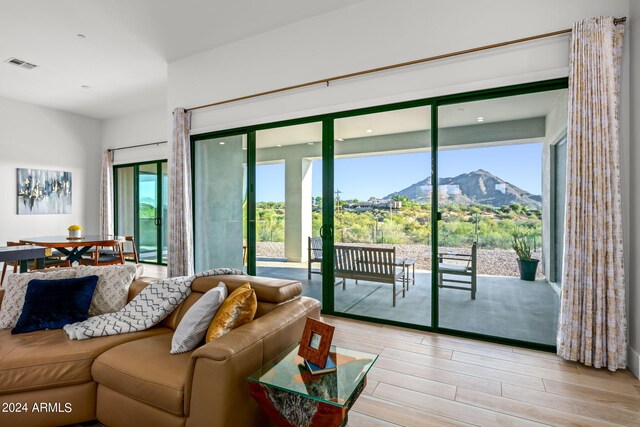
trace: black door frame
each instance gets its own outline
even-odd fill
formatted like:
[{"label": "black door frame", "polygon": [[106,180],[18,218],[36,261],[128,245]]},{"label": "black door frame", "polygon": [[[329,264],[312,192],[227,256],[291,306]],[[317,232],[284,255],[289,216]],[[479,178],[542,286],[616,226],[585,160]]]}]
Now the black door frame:
[{"label": "black door frame", "polygon": [[[432,182],[438,182],[438,110],[440,106],[564,89],[568,88],[568,77],[556,79],[467,92],[364,108],[254,125],[219,131],[205,133],[191,136],[191,152],[194,153],[194,144],[198,141],[232,135],[244,134],[248,136],[247,166],[248,170],[248,210],[247,214],[248,246],[248,259],[247,272],[252,275],[256,274],[255,257],[255,131],[316,122],[322,122],[323,194],[322,220],[323,228],[323,247],[326,253],[333,254],[334,242],[334,163],[334,124],[336,119],[424,106],[431,106],[431,172]],[[432,252],[432,290],[431,325],[427,326],[338,312],[335,311],[334,296],[333,256],[323,256],[323,265],[322,310],[324,314],[447,334],[512,345],[549,351],[556,351],[556,346],[439,327],[439,290],[436,282],[438,269],[437,258]],[[438,245],[438,215],[431,215],[432,235],[431,239],[432,251],[436,252]],[[438,212],[437,192],[432,192],[432,212]]]}]

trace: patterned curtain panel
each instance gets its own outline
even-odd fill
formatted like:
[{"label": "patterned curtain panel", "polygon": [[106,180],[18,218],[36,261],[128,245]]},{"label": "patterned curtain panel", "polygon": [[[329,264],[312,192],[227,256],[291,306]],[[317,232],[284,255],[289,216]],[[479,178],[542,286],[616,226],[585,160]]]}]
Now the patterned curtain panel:
[{"label": "patterned curtain panel", "polygon": [[113,195],[113,156],[114,152],[110,150],[103,151],[102,159],[101,176],[100,199],[100,231],[103,236],[111,235],[114,234],[114,218]]},{"label": "patterned curtain panel", "polygon": [[562,292],[558,340],[558,354],[568,360],[579,361],[587,366],[606,367],[612,371],[626,367],[626,324],[619,149],[619,78],[624,26],[615,24],[610,16],[583,20],[574,24],[571,45],[569,84],[569,112],[567,144],[567,183]]},{"label": "patterned curtain panel", "polygon": [[169,240],[168,245],[168,277],[193,275],[194,271],[193,256],[193,241],[191,167],[190,148],[190,123],[191,113],[186,111],[182,108],[176,108],[173,113],[173,137],[171,143],[171,153],[169,162],[168,217]]}]

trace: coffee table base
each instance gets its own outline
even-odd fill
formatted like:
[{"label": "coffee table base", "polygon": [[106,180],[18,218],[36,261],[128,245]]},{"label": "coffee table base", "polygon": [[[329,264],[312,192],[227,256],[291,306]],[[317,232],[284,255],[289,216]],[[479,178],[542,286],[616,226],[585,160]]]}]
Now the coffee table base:
[{"label": "coffee table base", "polygon": [[273,422],[280,427],[331,427],[346,426],[348,417],[348,412],[366,385],[366,376],[348,401],[343,407],[329,404],[253,382],[248,383],[250,393],[254,399]]}]

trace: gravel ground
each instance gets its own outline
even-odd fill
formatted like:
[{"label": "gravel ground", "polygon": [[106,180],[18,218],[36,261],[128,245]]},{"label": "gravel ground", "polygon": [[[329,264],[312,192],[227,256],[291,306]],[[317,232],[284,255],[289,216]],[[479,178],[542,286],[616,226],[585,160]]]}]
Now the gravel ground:
[{"label": "gravel ground", "polygon": [[[514,252],[510,250],[496,249],[492,250],[482,249],[478,249],[478,274],[488,275],[507,276],[519,277],[517,258]],[[427,245],[401,245],[379,244],[368,244],[365,246],[376,247],[396,247],[396,253],[398,258],[411,258],[416,260],[416,269],[430,270],[431,266],[431,247]],[[272,258],[284,258],[284,242],[257,242],[257,257]],[[440,252],[465,253],[470,253],[470,248],[447,248],[440,248]],[[541,263],[538,264],[537,279],[543,279],[542,268]],[[533,255],[534,258],[541,259],[541,253],[538,252]]]}]

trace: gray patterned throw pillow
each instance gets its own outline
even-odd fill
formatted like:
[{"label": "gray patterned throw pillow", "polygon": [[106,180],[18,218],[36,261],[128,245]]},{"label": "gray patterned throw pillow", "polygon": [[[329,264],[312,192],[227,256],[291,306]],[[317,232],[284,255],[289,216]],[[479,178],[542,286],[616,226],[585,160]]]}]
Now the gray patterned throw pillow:
[{"label": "gray patterned throw pillow", "polygon": [[227,295],[226,285],[221,282],[218,286],[205,293],[187,312],[181,320],[173,335],[172,339],[171,354],[176,354],[190,351],[196,347],[202,340],[213,318],[221,306]]},{"label": "gray patterned throw pillow", "polygon": [[82,265],[77,267],[77,277],[82,277],[94,275],[98,276],[99,280],[95,290],[89,311],[89,316],[94,316],[118,311],[126,305],[129,288],[136,274],[136,266],[133,264],[119,264],[121,265],[99,266],[84,266]]},{"label": "gray patterned throw pillow", "polygon": [[41,280],[54,280],[72,278],[76,278],[76,271],[73,269],[57,269],[48,273],[38,272],[11,274],[7,277],[5,288],[5,292],[0,309],[0,329],[9,329],[15,326],[22,312],[26,294],[28,283],[32,280],[36,279]]}]

